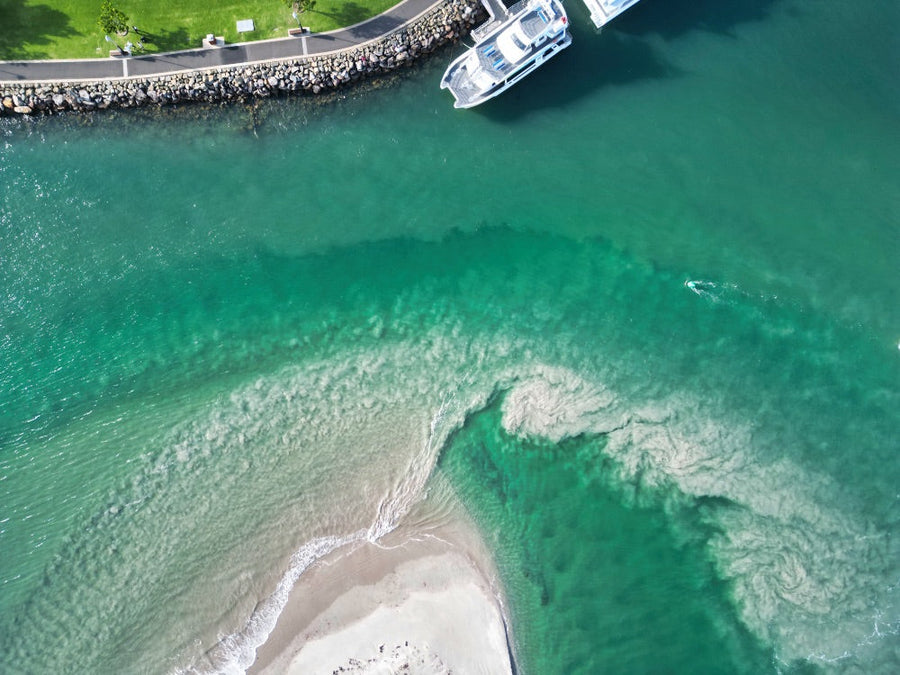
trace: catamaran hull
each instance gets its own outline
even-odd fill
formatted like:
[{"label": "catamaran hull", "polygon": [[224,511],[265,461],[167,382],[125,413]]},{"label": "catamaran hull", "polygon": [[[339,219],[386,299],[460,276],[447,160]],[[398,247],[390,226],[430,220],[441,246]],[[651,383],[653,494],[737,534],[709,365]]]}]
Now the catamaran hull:
[{"label": "catamaran hull", "polygon": [[455,100],[453,108],[472,108],[501,94],[532,72],[572,43],[572,38],[570,34],[566,33],[557,41],[550,43],[538,53],[536,57],[523,69],[511,74],[506,80],[498,83],[475,98],[466,101],[461,100],[453,90],[451,82],[456,71],[460,68],[465,67],[466,55],[460,56],[449,66],[439,86],[443,89],[449,89]]}]

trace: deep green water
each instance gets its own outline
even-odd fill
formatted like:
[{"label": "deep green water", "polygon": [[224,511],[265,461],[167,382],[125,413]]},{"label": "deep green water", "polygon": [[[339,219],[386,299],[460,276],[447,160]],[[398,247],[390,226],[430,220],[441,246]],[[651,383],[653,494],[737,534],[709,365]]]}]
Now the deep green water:
[{"label": "deep green water", "polygon": [[674,672],[896,672],[900,666],[900,305],[897,301],[900,254],[900,46],[895,31],[900,5],[881,0],[850,8],[836,2],[646,0],[598,37],[589,29],[584,10],[570,3],[576,44],[505,96],[473,112],[457,112],[436,84],[452,51],[375,89],[354,91],[328,102],[288,99],[247,107],[148,112],[4,123],[0,130],[0,672],[147,673],[240,668],[276,616],[288,585],[314,558],[348,541],[379,535],[422,495],[434,463],[478,524],[501,570],[521,673]]}]

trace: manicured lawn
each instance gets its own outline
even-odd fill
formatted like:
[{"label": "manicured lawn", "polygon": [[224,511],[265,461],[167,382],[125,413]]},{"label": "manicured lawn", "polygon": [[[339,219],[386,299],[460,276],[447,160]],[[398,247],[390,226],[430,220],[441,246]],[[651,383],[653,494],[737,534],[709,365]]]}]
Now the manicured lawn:
[{"label": "manicured lawn", "polygon": [[[144,43],[147,53],[199,47],[204,36],[210,33],[224,37],[227,42],[249,41],[287,36],[287,29],[297,25],[288,6],[281,0],[114,0],[112,4],[128,15],[130,24],[151,35]],[[45,59],[107,57],[110,47],[97,25],[101,0],[0,0],[0,60],[23,59]],[[397,4],[400,0],[318,0],[315,10],[299,15],[303,26],[319,32],[351,25],[377,14]],[[236,20],[254,19],[255,29],[252,33],[237,34]],[[136,43],[138,38],[133,33],[126,38],[117,38],[121,46],[128,40]]]}]

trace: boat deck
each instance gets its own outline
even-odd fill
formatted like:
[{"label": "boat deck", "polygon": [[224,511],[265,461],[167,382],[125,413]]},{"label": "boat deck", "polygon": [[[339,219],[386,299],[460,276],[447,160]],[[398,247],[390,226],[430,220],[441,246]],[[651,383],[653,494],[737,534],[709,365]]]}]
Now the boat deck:
[{"label": "boat deck", "polygon": [[465,75],[463,71],[459,70],[451,76],[450,87],[454,93],[459,103],[464,106],[472,102],[481,93],[472,81]]},{"label": "boat deck", "polygon": [[598,29],[626,10],[638,2],[640,0],[582,0],[590,12],[590,18]]},{"label": "boat deck", "polygon": [[[471,31],[476,44],[482,40],[503,23],[520,8],[521,2],[507,8],[501,0],[481,0],[482,4],[486,9],[491,19]],[[600,28],[617,16],[636,4],[640,0],[582,0],[590,13],[590,17],[595,26]]]},{"label": "boat deck", "polygon": [[[496,80],[500,79],[508,73],[513,70],[514,64],[505,59],[497,44],[497,37],[502,33],[498,33],[476,44],[479,63],[486,72],[493,74]],[[547,14],[544,10],[539,8],[525,14],[517,20],[528,39],[533,40],[543,32],[554,17]]]},{"label": "boat deck", "polygon": [[[571,44],[565,9],[559,0],[553,0],[549,3],[534,3],[529,0],[522,0],[507,8],[501,0],[481,0],[489,15],[489,20],[471,32],[476,44],[453,62],[444,74],[440,87],[449,89],[456,99],[456,107],[470,107],[496,95],[513,85],[552,56]],[[593,22],[599,27],[638,2],[640,0],[582,0],[590,11]]]},{"label": "boat deck", "polygon": [[472,30],[471,33],[476,43],[481,41],[494,30],[504,23],[508,19],[509,15],[507,7],[499,0],[481,0],[482,5],[484,6],[490,16],[489,20]]},{"label": "boat deck", "polygon": [[485,7],[492,20],[500,20],[502,21],[506,19],[508,15],[508,7],[500,0],[481,0],[482,5]]}]

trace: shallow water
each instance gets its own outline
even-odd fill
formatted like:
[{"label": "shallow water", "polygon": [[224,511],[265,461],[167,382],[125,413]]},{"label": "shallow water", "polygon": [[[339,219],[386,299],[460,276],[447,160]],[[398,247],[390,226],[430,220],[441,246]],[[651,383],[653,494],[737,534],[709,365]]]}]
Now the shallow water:
[{"label": "shallow water", "polygon": [[576,43],[526,82],[475,112],[456,112],[436,84],[448,53],[379,87],[320,101],[289,99],[242,107],[9,122],[2,127],[0,443],[0,663],[4,672],[160,672],[241,666],[278,614],[286,587],[312,560],[346,541],[377,537],[421,497],[433,466],[451,482],[496,555],[506,586],[521,672],[894,671],[899,661],[897,449],[900,318],[897,302],[900,89],[893,74],[900,50],[891,29],[900,10],[886,0],[851,9],[837,3],[663,3],[646,0],[598,37],[571,6]]}]

